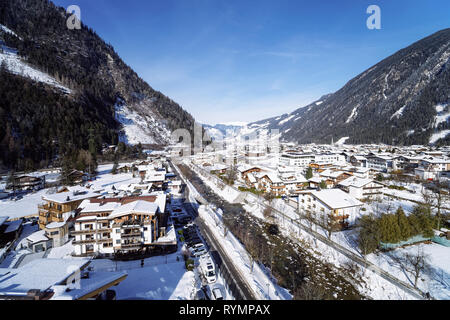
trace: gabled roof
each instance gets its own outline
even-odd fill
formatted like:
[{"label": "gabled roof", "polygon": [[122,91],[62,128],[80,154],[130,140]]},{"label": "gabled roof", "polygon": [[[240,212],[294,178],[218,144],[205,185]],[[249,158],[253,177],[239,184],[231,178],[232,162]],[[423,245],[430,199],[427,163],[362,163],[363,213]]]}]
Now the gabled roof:
[{"label": "gabled roof", "polygon": [[123,205],[113,211],[108,217],[113,218],[125,215],[132,214],[145,214],[152,215],[157,213],[159,207],[156,203],[140,200],[133,202]]},{"label": "gabled roof", "polygon": [[357,188],[361,188],[370,183],[375,182],[374,180],[370,179],[365,179],[354,176],[352,176],[340,182],[339,185],[346,187],[352,186]]},{"label": "gabled roof", "polygon": [[332,209],[339,209],[351,207],[361,206],[364,204],[358,200],[347,193],[339,189],[325,189],[317,192],[316,190],[303,192],[299,194],[310,194],[314,196],[314,197],[318,199]]}]

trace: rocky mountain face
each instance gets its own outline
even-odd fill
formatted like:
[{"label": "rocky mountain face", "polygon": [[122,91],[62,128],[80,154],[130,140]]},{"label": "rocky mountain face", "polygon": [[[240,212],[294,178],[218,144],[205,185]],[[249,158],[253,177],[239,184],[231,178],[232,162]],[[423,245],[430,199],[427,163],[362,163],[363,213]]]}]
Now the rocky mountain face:
[{"label": "rocky mountain face", "polygon": [[[75,148],[88,148],[88,139],[95,140],[97,149],[101,149],[101,143],[116,143],[120,140],[133,144],[137,143],[162,144],[168,143],[171,131],[180,128],[193,129],[194,118],[168,97],[153,89],[130,68],[119,56],[111,45],[104,42],[93,30],[82,24],[81,30],[67,28],[68,15],[63,8],[58,7],[48,0],[1,0],[0,5],[0,58],[2,77],[20,84],[20,88],[8,88],[8,100],[0,104],[0,153],[37,163],[67,151],[67,145],[71,145]],[[46,137],[39,137],[33,128],[50,126],[52,120],[59,122],[52,124],[55,128],[49,128]],[[47,120],[41,115],[49,113],[44,108],[53,110],[56,118]],[[55,110],[55,99],[65,106],[64,110],[59,109]],[[34,142],[26,140],[28,135],[34,135]],[[27,115],[27,126],[20,125]],[[39,99],[31,99],[28,95],[38,95]],[[48,148],[52,149],[49,155],[43,155]],[[27,109],[27,112],[18,112],[17,108]],[[27,144],[35,144],[28,149]]]},{"label": "rocky mountain face", "polygon": [[406,145],[417,144],[429,144],[448,145],[450,141],[449,105],[450,99],[450,29],[445,29],[415,43],[380,62],[348,82],[343,88],[332,94],[327,95],[307,106],[284,115],[252,123],[246,128],[245,133],[279,129],[283,141],[303,143],[327,143],[346,140],[346,143],[358,144],[367,143],[380,143]]}]

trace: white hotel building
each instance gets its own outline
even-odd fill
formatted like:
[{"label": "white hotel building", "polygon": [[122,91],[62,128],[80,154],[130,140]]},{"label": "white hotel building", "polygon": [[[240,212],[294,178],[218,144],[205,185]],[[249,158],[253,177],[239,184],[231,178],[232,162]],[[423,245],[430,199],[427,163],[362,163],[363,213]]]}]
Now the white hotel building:
[{"label": "white hotel building", "polygon": [[[166,199],[165,195],[152,196],[120,199],[119,198],[86,200],[79,206],[83,208],[80,213],[80,216],[75,219],[74,230],[71,234],[75,236],[73,243],[76,256],[85,256],[94,255],[111,256],[117,253],[127,253],[146,250],[146,249],[155,245],[159,245],[176,246],[176,236],[173,227],[169,228],[167,233],[174,234],[170,237],[166,233],[166,229],[160,227],[159,221],[165,210],[165,203]],[[160,239],[165,241],[157,241]]]}]

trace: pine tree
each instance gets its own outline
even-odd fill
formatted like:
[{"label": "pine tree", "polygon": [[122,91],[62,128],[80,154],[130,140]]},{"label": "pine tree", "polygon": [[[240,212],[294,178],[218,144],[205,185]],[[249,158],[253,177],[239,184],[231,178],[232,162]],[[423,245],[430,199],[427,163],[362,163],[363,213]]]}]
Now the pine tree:
[{"label": "pine tree", "polygon": [[404,241],[408,240],[411,236],[412,232],[412,229],[407,217],[406,216],[402,208],[403,207],[399,207],[396,213],[397,221],[398,225],[400,229],[400,239]]},{"label": "pine tree", "polygon": [[312,178],[313,176],[313,172],[311,167],[308,167],[306,174],[306,179],[308,179],[308,180]]},{"label": "pine tree", "polygon": [[381,241],[385,243],[396,243],[400,241],[400,228],[397,221],[396,216],[391,214],[383,214],[379,221],[380,225],[381,237]]}]

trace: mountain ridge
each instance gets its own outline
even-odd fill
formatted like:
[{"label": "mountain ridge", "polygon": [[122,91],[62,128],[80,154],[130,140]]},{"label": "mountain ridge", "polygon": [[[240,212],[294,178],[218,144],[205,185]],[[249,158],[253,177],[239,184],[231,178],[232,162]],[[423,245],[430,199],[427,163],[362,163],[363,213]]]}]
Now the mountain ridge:
[{"label": "mountain ridge", "polygon": [[[282,140],[301,143],[329,143],[348,136],[348,143],[422,144],[429,144],[433,137],[449,129],[447,118],[441,119],[449,112],[448,103],[450,99],[450,68],[449,64],[450,52],[450,27],[439,31],[400,50],[376,64],[350,80],[340,89],[304,107],[297,109],[290,113],[253,122],[248,124],[251,132],[258,132],[264,130],[278,129],[281,133]],[[449,136],[433,142],[440,144],[449,144]],[[444,106],[443,111],[435,109],[440,105]],[[439,118],[438,126],[434,125]]]},{"label": "mountain ridge", "polygon": [[[66,24],[69,14],[62,8],[47,0],[5,0],[0,3],[0,46],[16,51],[16,56],[7,56],[48,76],[71,91],[64,94],[54,91],[54,86],[28,78],[19,72],[11,72],[11,67],[7,63],[3,63],[2,80],[19,82],[21,87],[28,88],[33,86],[41,91],[32,90],[34,95],[43,95],[39,100],[39,105],[28,97],[28,93],[18,88],[8,88],[8,101],[4,100],[0,114],[0,152],[5,155],[0,164],[9,167],[23,167],[23,163],[27,162],[34,167],[46,166],[59,156],[80,149],[90,149],[100,152],[103,144],[116,144],[120,141],[136,144],[139,137],[128,137],[127,125],[131,124],[141,132],[147,140],[141,142],[165,145],[169,143],[170,133],[179,128],[185,128],[192,132],[195,119],[178,104],[160,92],[155,90],[124,62],[111,45],[106,43],[90,28],[82,23],[81,30],[69,30]],[[51,110],[58,122],[52,126],[43,115],[47,113],[46,108]],[[65,108],[57,108],[53,105],[56,98]],[[29,116],[29,125],[22,126],[25,114]],[[124,105],[130,111],[126,114],[122,113]],[[46,97],[48,90],[53,91],[50,96]],[[71,128],[73,132],[66,132]],[[36,136],[44,134],[48,136]]]}]

